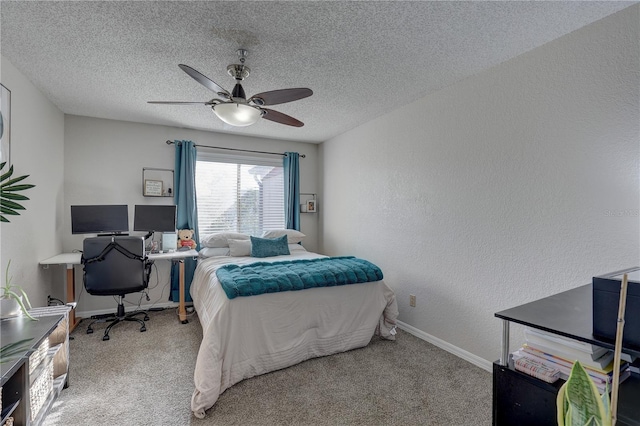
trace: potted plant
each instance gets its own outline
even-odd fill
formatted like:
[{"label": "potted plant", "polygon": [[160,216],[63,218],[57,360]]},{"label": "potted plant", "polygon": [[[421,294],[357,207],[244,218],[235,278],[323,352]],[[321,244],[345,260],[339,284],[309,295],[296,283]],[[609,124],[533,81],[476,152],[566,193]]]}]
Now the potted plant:
[{"label": "potted plant", "polygon": [[1,318],[7,318],[17,316],[23,314],[33,320],[38,320],[30,315],[27,308],[31,309],[31,305],[27,295],[22,288],[11,284],[12,279],[9,275],[10,260],[5,271],[5,286],[0,289],[0,312]]},{"label": "potted plant", "polygon": [[576,361],[572,369],[568,380],[563,384],[558,393],[557,398],[557,416],[558,426],[583,426],[585,425],[612,426],[612,418],[609,397],[608,386],[603,395],[600,395],[597,388],[579,361]]}]

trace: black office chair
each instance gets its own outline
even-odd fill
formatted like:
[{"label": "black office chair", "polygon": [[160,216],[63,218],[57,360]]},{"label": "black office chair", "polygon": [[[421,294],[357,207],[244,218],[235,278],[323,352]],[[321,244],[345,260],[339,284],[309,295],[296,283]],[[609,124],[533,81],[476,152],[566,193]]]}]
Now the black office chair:
[{"label": "black office chair", "polygon": [[[83,245],[82,263],[84,269],[83,280],[85,288],[89,294],[118,296],[119,300],[116,314],[105,317],[93,316],[94,321],[90,323],[87,329],[87,333],[93,333],[92,325],[98,322],[110,322],[104,333],[103,340],[109,340],[109,333],[112,327],[123,321],[135,321],[141,324],[140,332],[146,331],[145,321],[149,319],[147,312],[143,311],[136,311],[125,314],[123,300],[126,294],[143,291],[147,288],[152,264],[146,257],[144,246],[144,238],[131,236],[100,236],[85,239]],[[135,317],[138,315],[144,315],[144,320]]]}]

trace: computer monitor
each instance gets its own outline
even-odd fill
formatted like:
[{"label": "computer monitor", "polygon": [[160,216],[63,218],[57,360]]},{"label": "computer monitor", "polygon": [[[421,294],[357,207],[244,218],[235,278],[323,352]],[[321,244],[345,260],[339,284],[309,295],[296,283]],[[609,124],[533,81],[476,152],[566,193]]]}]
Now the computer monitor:
[{"label": "computer monitor", "polygon": [[150,233],[157,232],[176,232],[176,205],[135,205],[134,222],[134,231],[145,231]]},{"label": "computer monitor", "polygon": [[128,213],[128,205],[71,205],[71,222],[72,234],[118,234],[129,232]]}]

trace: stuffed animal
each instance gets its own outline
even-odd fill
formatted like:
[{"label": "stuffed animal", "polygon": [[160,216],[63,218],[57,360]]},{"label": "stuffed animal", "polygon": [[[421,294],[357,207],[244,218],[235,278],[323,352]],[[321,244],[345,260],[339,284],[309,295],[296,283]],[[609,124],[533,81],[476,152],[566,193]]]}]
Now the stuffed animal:
[{"label": "stuffed animal", "polygon": [[197,244],[192,238],[194,234],[194,230],[187,229],[178,230],[178,249],[184,249],[182,248],[191,249],[195,249]]}]

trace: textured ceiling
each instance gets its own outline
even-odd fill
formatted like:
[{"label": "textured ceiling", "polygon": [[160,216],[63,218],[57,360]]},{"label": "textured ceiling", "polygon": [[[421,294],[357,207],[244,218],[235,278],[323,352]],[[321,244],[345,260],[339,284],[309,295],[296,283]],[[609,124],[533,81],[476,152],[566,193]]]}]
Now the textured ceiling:
[{"label": "textured ceiling", "polygon": [[[396,108],[523,53],[624,8],[634,2],[436,2],[380,1],[260,2],[230,1],[221,2],[91,1],[1,1],[0,6],[0,52],[65,113],[79,115],[307,142],[322,142]],[[187,106],[149,105],[147,100],[207,101],[216,96],[177,67],[181,63],[189,65],[230,91],[234,82],[226,73],[227,64],[237,63],[236,49],[249,49],[247,63],[253,72],[243,83],[247,96],[260,92],[291,87],[309,87],[315,92],[310,98],[271,107],[306,123],[300,129],[263,120],[250,127],[238,128],[225,125],[205,105]]]}]

